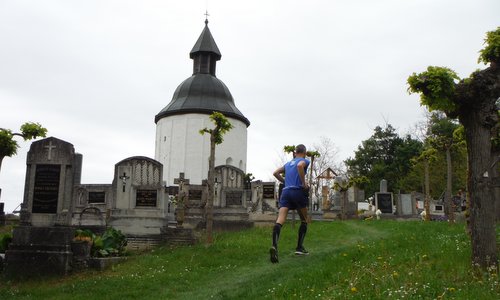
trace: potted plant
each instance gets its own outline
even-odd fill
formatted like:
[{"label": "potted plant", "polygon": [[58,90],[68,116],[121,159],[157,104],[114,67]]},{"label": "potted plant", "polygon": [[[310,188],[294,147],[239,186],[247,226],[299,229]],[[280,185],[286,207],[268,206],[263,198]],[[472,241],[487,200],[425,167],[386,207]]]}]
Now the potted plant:
[{"label": "potted plant", "polygon": [[73,257],[79,259],[85,259],[91,256],[90,254],[94,238],[95,238],[95,234],[91,231],[87,229],[78,229],[75,231],[75,235],[71,244],[71,248],[73,253]]}]

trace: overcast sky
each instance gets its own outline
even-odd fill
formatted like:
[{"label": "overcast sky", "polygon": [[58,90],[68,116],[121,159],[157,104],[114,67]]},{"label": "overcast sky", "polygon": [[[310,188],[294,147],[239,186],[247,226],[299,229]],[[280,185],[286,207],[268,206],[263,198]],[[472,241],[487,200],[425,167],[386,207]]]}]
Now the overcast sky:
[{"label": "overcast sky", "polygon": [[[407,133],[414,124],[424,117],[418,96],[407,94],[406,78],[413,72],[423,71],[428,65],[449,66],[463,78],[482,65],[477,64],[478,50],[482,49],[485,33],[500,25],[500,0],[277,0],[236,1],[232,0],[146,1],[0,0],[0,127],[17,130],[24,121],[38,121],[49,130],[49,135],[71,142],[83,157],[82,183],[111,183],[115,163],[130,156],[142,155],[154,158],[155,130],[154,116],[169,103],[177,86],[193,73],[189,53],[203,28],[206,8],[209,14],[209,27],[222,54],[217,66],[217,76],[228,86],[240,111],[249,119],[247,171],[264,180],[270,179],[284,145],[303,143],[309,146],[319,142],[321,136],[331,139],[339,149],[337,159],[341,161],[351,156],[361,142],[370,137],[375,126],[390,123],[402,134]],[[9,213],[22,202],[26,167],[26,156],[30,143],[21,142],[17,156],[4,159],[0,175],[1,199]]]}]

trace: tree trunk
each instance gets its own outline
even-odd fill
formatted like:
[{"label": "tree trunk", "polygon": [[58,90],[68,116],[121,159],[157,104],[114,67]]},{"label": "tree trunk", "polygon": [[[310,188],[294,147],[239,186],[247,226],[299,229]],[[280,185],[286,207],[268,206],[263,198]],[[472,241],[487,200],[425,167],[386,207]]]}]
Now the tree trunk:
[{"label": "tree trunk", "polygon": [[454,214],[455,209],[451,199],[452,191],[452,167],[451,152],[449,146],[446,150],[447,175],[447,181],[445,197],[445,205],[448,219],[451,223],[455,221]]},{"label": "tree trunk", "polygon": [[424,166],[425,186],[425,196],[424,203],[425,219],[426,221],[430,221],[430,193],[429,174],[429,161],[426,159],[424,162]]},{"label": "tree trunk", "polygon": [[313,155],[311,158],[310,170],[309,177],[309,183],[308,181],[309,187],[308,195],[309,201],[309,210],[311,211],[313,210],[312,203],[312,193],[313,189],[312,182],[313,181],[312,176],[314,164],[314,160],[315,158]]},{"label": "tree trunk", "polygon": [[212,244],[213,240],[213,206],[214,200],[215,170],[214,166],[215,162],[215,135],[212,131],[210,138],[210,155],[209,160],[208,183],[208,193],[206,211],[206,224],[207,244]]},{"label": "tree trunk", "polygon": [[1,170],[2,162],[4,158],[4,156],[0,156],[0,172]]},{"label": "tree trunk", "polygon": [[493,165],[491,178],[496,178],[496,181],[494,185],[494,191],[495,213],[495,218],[496,222],[500,222],[500,186],[498,185],[499,179],[499,173],[500,163],[499,161],[500,157],[500,153],[497,151],[492,151],[492,165]]},{"label": "tree trunk", "polygon": [[491,178],[492,173],[491,166],[491,135],[490,128],[484,125],[484,112],[480,109],[476,109],[461,118],[463,124],[465,129],[468,154],[468,164],[470,175],[470,179],[468,182],[468,188],[470,199],[470,213],[471,233],[472,255],[472,263],[486,269],[490,266],[497,266],[496,240],[495,223],[495,211],[494,196]]}]

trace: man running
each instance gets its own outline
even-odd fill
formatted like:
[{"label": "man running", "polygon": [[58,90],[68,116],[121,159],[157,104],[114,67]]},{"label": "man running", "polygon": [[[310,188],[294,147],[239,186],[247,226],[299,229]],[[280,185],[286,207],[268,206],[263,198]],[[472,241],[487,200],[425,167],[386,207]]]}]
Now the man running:
[{"label": "man running", "polygon": [[300,255],[307,255],[308,253],[303,246],[303,242],[307,231],[307,218],[308,196],[309,187],[305,179],[306,172],[310,163],[306,158],[306,147],[301,144],[295,147],[294,158],[283,166],[277,169],[273,174],[280,182],[284,183],[284,187],[279,202],[279,212],[278,217],[273,229],[272,238],[273,245],[270,249],[270,258],[272,263],[278,263],[278,241],[282,225],[285,223],[287,216],[289,210],[297,210],[301,220],[301,224],[298,233],[298,242],[295,254]]}]

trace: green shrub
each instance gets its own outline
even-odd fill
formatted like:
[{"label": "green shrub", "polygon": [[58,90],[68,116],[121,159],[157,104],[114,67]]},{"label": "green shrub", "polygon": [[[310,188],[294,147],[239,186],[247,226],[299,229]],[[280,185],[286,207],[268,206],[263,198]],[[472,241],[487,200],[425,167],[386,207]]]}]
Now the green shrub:
[{"label": "green shrub", "polygon": [[5,253],[5,252],[8,248],[8,247],[12,240],[12,235],[11,233],[7,233],[2,235],[1,234],[0,241],[0,253]]},{"label": "green shrub", "polygon": [[125,236],[120,231],[110,227],[106,230],[102,236],[95,236],[94,241],[93,239],[92,255],[98,257],[121,256],[124,254],[125,248],[127,241]]}]

